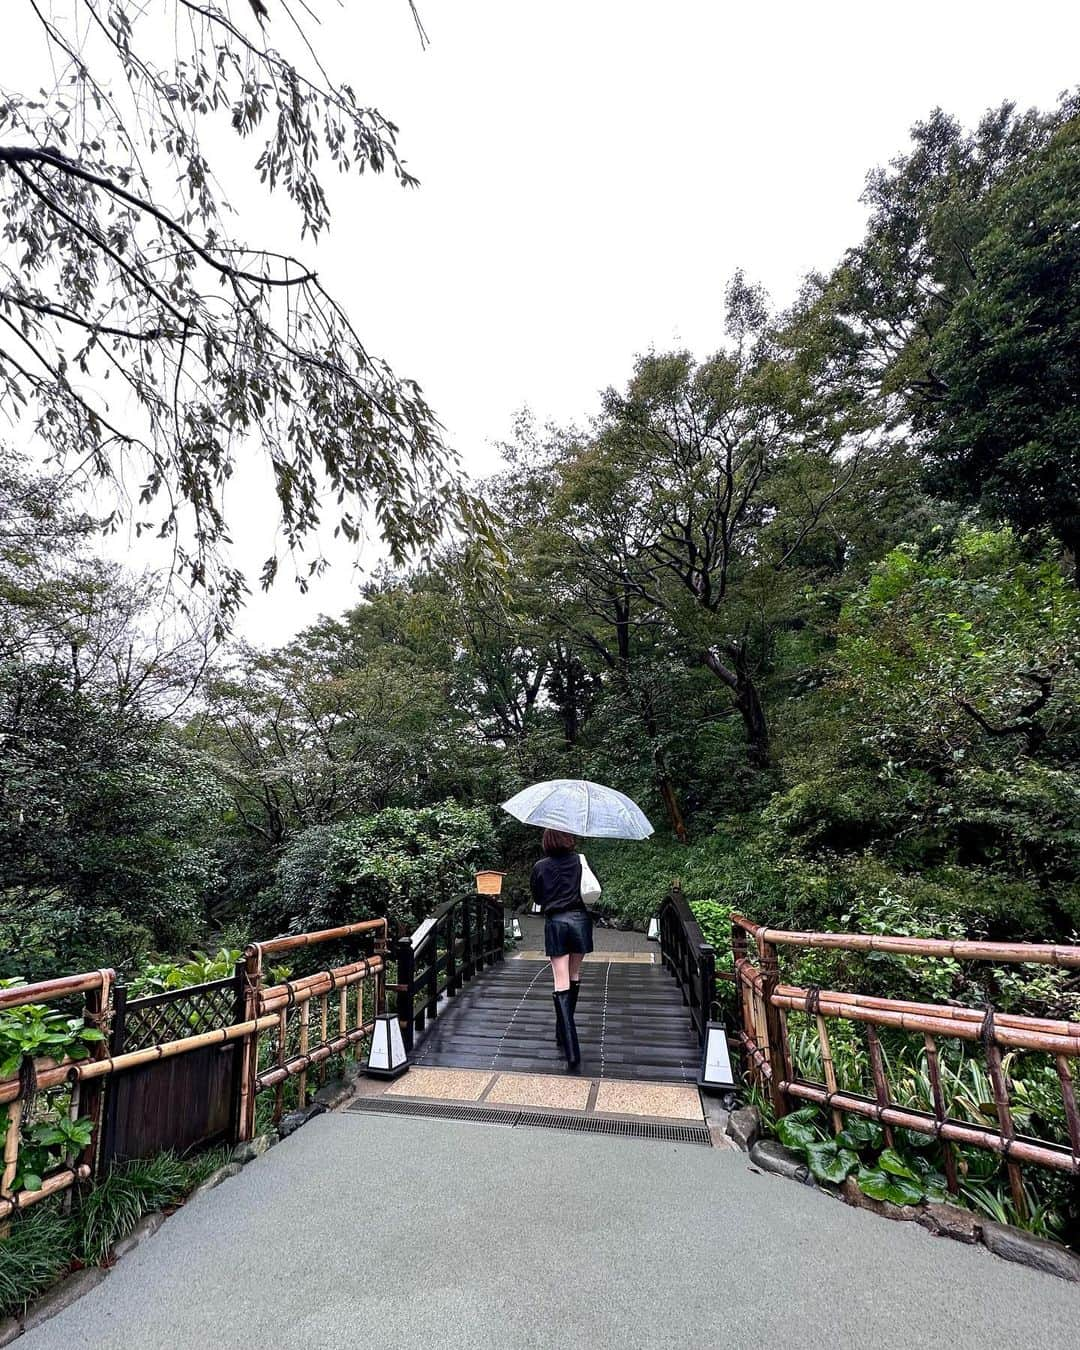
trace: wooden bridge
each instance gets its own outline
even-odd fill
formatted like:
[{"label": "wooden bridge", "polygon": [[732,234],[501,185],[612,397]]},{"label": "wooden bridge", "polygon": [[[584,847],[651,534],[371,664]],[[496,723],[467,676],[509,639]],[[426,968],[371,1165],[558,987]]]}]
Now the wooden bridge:
[{"label": "wooden bridge", "polygon": [[[662,963],[659,944],[646,942],[642,935],[598,927],[595,931],[595,951],[583,964],[580,998],[575,1012],[585,1075],[606,1078],[679,1083],[696,1083],[701,1057],[699,1038],[679,985]],[[521,949],[478,976],[430,1022],[415,1044],[412,1058],[415,1065],[533,1073],[565,1073],[565,1063],[555,1047],[551,971],[542,949],[542,921],[523,915]]]}]

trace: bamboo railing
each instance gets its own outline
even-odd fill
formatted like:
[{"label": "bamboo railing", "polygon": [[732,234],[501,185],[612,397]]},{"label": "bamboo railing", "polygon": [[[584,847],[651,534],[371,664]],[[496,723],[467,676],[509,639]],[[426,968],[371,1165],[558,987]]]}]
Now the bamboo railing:
[{"label": "bamboo railing", "polygon": [[[330,1056],[359,1051],[361,1042],[372,1033],[375,1016],[385,1010],[388,923],[383,918],[251,944],[244,952],[244,1014],[240,1020],[216,1029],[158,1042],[126,1053],[110,1054],[108,1036],[113,1014],[114,971],[105,970],[0,990],[0,1011],[30,1004],[48,1004],[83,996],[82,1019],[107,1035],[92,1045],[89,1059],[26,1060],[18,1075],[0,1081],[0,1107],[6,1110],[0,1190],[0,1223],[14,1213],[93,1177],[99,1161],[103,1090],[112,1076],[217,1045],[242,1042],[235,1138],[250,1139],[254,1133],[258,1093],[274,1090],[273,1120],[279,1120],[284,1110],[284,1082],[297,1077],[299,1106],[308,1105],[312,1069],[321,1073]],[[91,1141],[79,1157],[70,1157],[43,1178],[39,1189],[14,1191],[25,1111],[37,1094],[67,1088],[70,1119],[91,1119]],[[265,987],[263,958],[307,947],[362,938],[373,949],[361,959]],[[260,1046],[268,1047],[270,1062],[260,1067]],[[184,1110],[184,1102],[175,1102],[168,1109]]]},{"label": "bamboo railing", "polygon": [[[835,1132],[841,1131],[846,1112],[879,1121],[891,1145],[893,1128],[909,1129],[941,1140],[947,1186],[955,1194],[959,1185],[954,1145],[968,1145],[993,1152],[1005,1160],[1013,1200],[1021,1214],[1026,1210],[1020,1164],[1030,1163],[1080,1176],[1080,1118],[1074,1086],[1074,1061],[1080,1057],[1080,1023],[998,1012],[989,1006],[976,1009],[781,984],[777,948],[826,949],[842,952],[882,952],[903,956],[1001,963],[1031,963],[1080,970],[1080,946],[925,939],[846,933],[791,932],[758,925],[739,915],[732,915],[733,957],[741,1024],[735,1034],[745,1054],[748,1076],[767,1092],[776,1114],[784,1114],[797,1102],[819,1103],[830,1112]],[[1050,1055],[1056,1069],[1068,1143],[1016,1134],[1010,1089],[1001,1050]],[[980,1045],[993,1093],[996,1128],[950,1117],[943,1089],[939,1042],[948,1039]],[[893,1098],[878,1032],[882,1029],[919,1036],[926,1061],[933,1109],[923,1110]],[[839,1088],[834,1067],[829,1022],[847,1022],[866,1029],[872,1091],[865,1093]],[[800,1075],[793,1059],[787,1015],[803,1013],[817,1038],[823,1081],[813,1082]]]}]

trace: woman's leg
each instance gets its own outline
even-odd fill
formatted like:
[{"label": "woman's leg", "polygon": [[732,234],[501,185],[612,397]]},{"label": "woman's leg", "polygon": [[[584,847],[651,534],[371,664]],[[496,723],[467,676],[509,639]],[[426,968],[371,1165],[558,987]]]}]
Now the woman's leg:
[{"label": "woman's leg", "polygon": [[570,967],[574,957],[567,955],[549,957],[552,972],[555,992],[567,990],[570,984]]},{"label": "woman's leg", "polygon": [[584,958],[584,953],[571,953],[567,959],[569,963],[568,978],[571,983],[579,983],[581,968]]}]

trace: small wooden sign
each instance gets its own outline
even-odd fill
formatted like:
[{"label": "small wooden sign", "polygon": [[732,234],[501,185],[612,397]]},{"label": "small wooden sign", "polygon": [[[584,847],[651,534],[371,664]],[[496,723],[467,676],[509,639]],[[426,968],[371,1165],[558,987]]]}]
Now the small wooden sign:
[{"label": "small wooden sign", "polygon": [[482,870],[475,873],[476,889],[479,894],[496,895],[501,894],[502,882],[505,872],[494,870]]}]

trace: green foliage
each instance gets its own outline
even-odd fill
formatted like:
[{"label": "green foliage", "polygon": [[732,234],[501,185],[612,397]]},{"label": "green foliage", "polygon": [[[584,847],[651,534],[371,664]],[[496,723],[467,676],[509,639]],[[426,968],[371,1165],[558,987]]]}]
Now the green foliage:
[{"label": "green foliage", "polygon": [[[103,1033],[96,1028],[88,1027],[81,1018],[69,1018],[46,1005],[30,1003],[0,1010],[0,1079],[9,1078],[17,1074],[24,1058],[47,1057],[60,1061],[66,1057],[76,1060],[88,1058],[90,1044],[104,1040]],[[0,979],[0,988],[16,988],[25,982],[18,978]]]},{"label": "green foliage", "polygon": [[419,809],[390,808],[375,815],[306,830],[282,853],[275,892],[268,900],[264,916],[282,927],[298,931],[321,928],[364,917],[385,915],[412,927],[445,900],[472,886],[472,869],[491,862],[494,855],[494,837],[489,809],[465,808],[450,803]]},{"label": "green foliage", "polygon": [[[155,993],[184,988],[231,977],[242,955],[242,948],[221,947],[214,955],[196,950],[187,960],[158,962],[147,965],[128,984],[128,995],[132,998],[142,997]],[[289,977],[289,966],[269,966],[267,972],[272,982],[277,983]]]},{"label": "green foliage", "polygon": [[931,341],[929,359],[940,386],[929,444],[937,489],[971,502],[1024,530],[1048,526],[1075,555],[1080,545],[1080,417],[1074,393],[1080,380],[1080,300],[1074,280],[1080,267],[1080,242],[1076,228],[1076,203],[1080,195],[1080,117],[1074,117],[1057,129],[1047,144],[1018,165],[987,193],[981,205],[981,235],[968,252],[972,279]]},{"label": "green foliage", "polygon": [[[91,1141],[94,1122],[87,1116],[73,1121],[63,1114],[53,1112],[44,1118],[36,1120],[22,1128],[16,1170],[12,1185],[14,1190],[39,1191],[47,1175],[61,1166],[68,1155],[80,1153]],[[8,1117],[6,1109],[0,1109],[0,1123],[6,1126]]]},{"label": "green foliage", "polygon": [[65,1273],[75,1254],[78,1240],[76,1221],[62,1214],[58,1208],[45,1201],[13,1220],[9,1235],[0,1242],[0,1317],[21,1313],[29,1302]]},{"label": "green foliage", "polygon": [[93,1265],[106,1261],[114,1244],[128,1234],[143,1215],[179,1204],[191,1190],[228,1160],[228,1149],[214,1149],[183,1159],[166,1152],[145,1160],[133,1160],[116,1166],[86,1194],[70,1215],[64,1214],[61,1202],[52,1196],[12,1220],[10,1235],[0,1241],[0,1317],[20,1313],[33,1298],[66,1273],[73,1263]]},{"label": "green foliage", "polygon": [[114,1244],[129,1233],[143,1215],[177,1204],[185,1194],[226,1161],[227,1150],[212,1150],[186,1160],[166,1152],[145,1160],[134,1160],[116,1165],[89,1193],[78,1211],[79,1257],[88,1264],[99,1264],[105,1260]]}]

